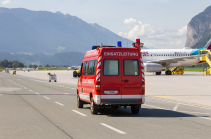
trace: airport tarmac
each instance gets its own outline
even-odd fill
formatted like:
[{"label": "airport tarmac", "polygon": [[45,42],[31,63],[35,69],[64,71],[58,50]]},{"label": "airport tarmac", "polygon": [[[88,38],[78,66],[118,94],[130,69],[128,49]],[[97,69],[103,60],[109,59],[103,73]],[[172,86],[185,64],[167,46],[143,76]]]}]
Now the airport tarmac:
[{"label": "airport tarmac", "polygon": [[[168,139],[189,138],[193,139],[206,138],[211,138],[211,108],[207,108],[197,107],[189,105],[147,97],[145,102],[137,115],[132,114],[130,106],[126,108],[113,109],[109,107],[99,109],[98,115],[92,115],[90,112],[90,105],[88,104],[81,108],[77,108],[76,93],[76,85],[68,83],[56,82],[48,82],[47,74],[43,77],[46,79],[37,79],[20,75],[21,71],[18,75],[14,75],[5,73],[0,73],[0,139],[21,139],[25,138],[36,139],[38,138],[43,139],[56,139],[60,138],[65,139],[75,138],[82,139],[86,138],[87,139],[114,139],[118,138],[125,139],[131,138],[164,139]],[[149,79],[156,81],[152,78],[165,78],[169,79],[167,82],[176,77],[168,77],[164,76],[154,77],[150,75],[146,76],[148,84],[150,84]],[[68,71],[59,71],[57,75],[69,75]],[[26,74],[24,75],[37,74],[42,74],[39,71]],[[78,79],[71,79],[76,81]]]},{"label": "airport tarmac", "polygon": [[[157,76],[152,73],[144,73],[146,74],[145,78],[146,82],[146,97],[149,97],[157,99],[162,99],[176,102],[185,104],[211,108],[211,91],[210,87],[211,81],[211,76],[203,76],[203,72],[185,72],[184,75],[165,75],[163,71],[163,75]],[[73,78],[73,72],[72,70],[68,71],[62,70],[56,70],[54,71],[33,71],[29,72],[17,71],[17,75],[18,75],[35,78],[44,80],[48,81],[49,77],[48,78],[48,73],[54,74],[54,72],[57,76],[57,81],[62,83],[66,83],[77,86],[75,85],[77,85],[78,78]],[[11,70],[10,73],[12,73]]]}]

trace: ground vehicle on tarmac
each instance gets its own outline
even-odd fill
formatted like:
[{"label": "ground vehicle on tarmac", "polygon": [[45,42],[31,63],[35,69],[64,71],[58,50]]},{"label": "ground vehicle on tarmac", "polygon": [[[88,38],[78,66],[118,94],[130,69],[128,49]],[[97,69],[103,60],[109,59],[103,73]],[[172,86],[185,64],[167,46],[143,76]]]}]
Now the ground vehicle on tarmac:
[{"label": "ground vehicle on tarmac", "polygon": [[84,104],[90,104],[90,109],[92,114],[97,114],[100,107],[104,107],[109,106],[115,109],[123,106],[125,107],[130,106],[133,114],[138,114],[142,104],[145,102],[145,84],[143,63],[141,58],[140,47],[140,41],[139,38],[135,44],[136,48],[130,47],[121,47],[121,42],[118,42],[118,47],[112,46],[93,46],[93,50],[86,52],[82,62],[81,69],[81,73],[78,79],[77,92],[77,107],[82,109]]},{"label": "ground vehicle on tarmac", "polygon": [[79,77],[80,75],[80,70],[77,70],[73,71],[73,77]]}]

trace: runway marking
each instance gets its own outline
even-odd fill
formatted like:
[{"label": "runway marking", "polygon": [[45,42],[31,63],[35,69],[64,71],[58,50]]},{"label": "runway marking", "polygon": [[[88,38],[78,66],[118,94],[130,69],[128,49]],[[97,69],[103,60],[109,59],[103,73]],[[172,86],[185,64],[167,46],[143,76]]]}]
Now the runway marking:
[{"label": "runway marking", "polygon": [[172,96],[170,96],[155,96],[153,97],[160,98],[170,97]]},{"label": "runway marking", "polygon": [[[148,99],[152,99],[160,101],[168,102],[173,103],[179,103],[177,102],[167,100],[159,99],[149,97],[145,97]],[[198,106],[188,104],[182,103],[180,103],[180,104],[189,106],[194,107],[206,109],[209,109],[210,111],[211,108],[209,108]]]},{"label": "runway marking", "polygon": [[202,117],[197,116],[200,118],[204,119],[211,120],[210,118]]},{"label": "runway marking", "polygon": [[206,114],[211,115],[211,113],[205,113],[197,112],[185,111],[180,111],[178,112],[190,113],[202,114]]},{"label": "runway marking", "polygon": [[33,90],[28,90],[31,91]]},{"label": "runway marking", "polygon": [[163,108],[150,105],[144,104],[143,105],[150,107],[156,108],[159,109],[163,109],[168,110],[164,108]]},{"label": "runway marking", "polygon": [[64,105],[58,102],[54,102],[62,106],[64,106]]},{"label": "runway marking", "polygon": [[75,111],[73,112],[77,113],[83,116],[88,116],[78,111],[74,110],[71,111]]},{"label": "runway marking", "polygon": [[77,89],[74,88],[70,88],[75,90]]},{"label": "runway marking", "polygon": [[126,134],[126,133],[113,127],[108,125],[104,123],[99,123],[102,125],[108,128],[117,132],[121,134]]},{"label": "runway marking", "polygon": [[[143,105],[155,108],[167,110],[174,111],[172,110],[163,108],[150,105],[144,104]],[[201,117],[202,116],[193,115],[193,116],[204,119],[209,120],[211,120],[211,118]],[[175,111],[180,113],[189,114],[181,111],[180,111]],[[192,115],[191,113],[190,115]]]},{"label": "runway marking", "polygon": [[58,93],[52,95],[78,95],[75,93],[69,93],[61,92],[63,93]]},{"label": "runway marking", "polygon": [[179,103],[177,103],[173,109],[173,111],[176,111],[179,105]]},{"label": "runway marking", "polygon": [[35,94],[39,95],[39,93],[35,92]]},{"label": "runway marking", "polygon": [[56,85],[58,86],[65,87],[61,85],[60,85]]},{"label": "runway marking", "polygon": [[51,99],[45,96],[43,96],[44,98],[49,99]]},{"label": "runway marking", "polygon": [[18,83],[17,85],[19,85]]},{"label": "runway marking", "polygon": [[27,89],[25,86],[24,89]]}]

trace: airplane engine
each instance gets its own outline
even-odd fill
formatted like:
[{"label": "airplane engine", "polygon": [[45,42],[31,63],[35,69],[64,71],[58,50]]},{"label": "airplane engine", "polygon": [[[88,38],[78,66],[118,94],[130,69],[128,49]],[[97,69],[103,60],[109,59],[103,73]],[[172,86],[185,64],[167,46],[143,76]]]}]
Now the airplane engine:
[{"label": "airplane engine", "polygon": [[162,71],[162,65],[154,63],[144,63],[144,66],[145,72],[158,72]]}]

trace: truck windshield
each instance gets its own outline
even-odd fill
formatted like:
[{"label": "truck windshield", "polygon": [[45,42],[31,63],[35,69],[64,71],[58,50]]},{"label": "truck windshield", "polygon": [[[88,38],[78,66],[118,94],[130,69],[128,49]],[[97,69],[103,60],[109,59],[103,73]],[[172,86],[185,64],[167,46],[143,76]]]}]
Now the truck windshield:
[{"label": "truck windshield", "polygon": [[119,74],[119,65],[118,67],[119,63],[119,60],[117,59],[105,59],[104,62],[103,75],[112,76],[118,76]]},{"label": "truck windshield", "polygon": [[129,76],[139,76],[139,67],[138,60],[129,59],[125,59],[124,62],[124,75]]}]

